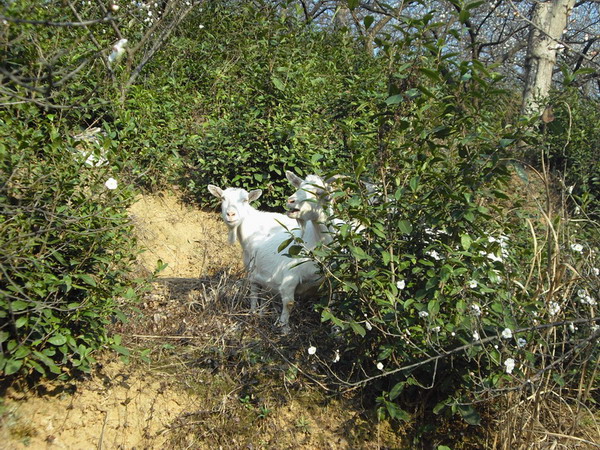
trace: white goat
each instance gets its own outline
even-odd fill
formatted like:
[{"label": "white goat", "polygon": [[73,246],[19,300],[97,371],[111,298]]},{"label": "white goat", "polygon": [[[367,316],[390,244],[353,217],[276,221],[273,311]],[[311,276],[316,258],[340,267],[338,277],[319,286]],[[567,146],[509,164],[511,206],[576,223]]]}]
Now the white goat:
[{"label": "white goat", "polygon": [[[209,192],[222,201],[222,216],[229,229],[229,242],[233,243],[238,239],[243,249],[243,261],[248,274],[251,287],[251,309],[256,310],[259,286],[272,290],[280,295],[282,302],[282,311],[277,323],[285,334],[289,332],[289,316],[295,297],[315,288],[320,280],[317,266],[306,258],[292,258],[286,255],[286,250],[278,251],[280,244],[290,238],[290,232],[299,237],[301,232],[297,229],[298,221],[281,214],[258,211],[249,204],[259,198],[263,191],[255,190],[248,192],[239,188],[230,188],[223,190],[213,185],[208,185]],[[316,233],[313,227],[309,225],[303,231],[301,236],[304,241],[315,242]]]}]

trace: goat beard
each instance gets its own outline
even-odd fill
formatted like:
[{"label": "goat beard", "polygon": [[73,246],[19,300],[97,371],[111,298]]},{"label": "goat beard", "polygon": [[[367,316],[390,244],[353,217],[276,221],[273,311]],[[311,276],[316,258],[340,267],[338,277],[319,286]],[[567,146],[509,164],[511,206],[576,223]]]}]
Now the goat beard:
[{"label": "goat beard", "polygon": [[238,229],[239,225],[229,228],[228,237],[228,243],[231,245],[235,244],[235,243],[237,240]]}]

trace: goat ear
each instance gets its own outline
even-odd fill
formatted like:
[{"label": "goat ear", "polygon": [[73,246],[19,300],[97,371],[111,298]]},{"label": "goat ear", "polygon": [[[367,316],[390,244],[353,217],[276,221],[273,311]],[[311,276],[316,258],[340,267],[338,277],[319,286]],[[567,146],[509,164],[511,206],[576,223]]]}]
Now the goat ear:
[{"label": "goat ear", "polygon": [[220,199],[224,198],[223,197],[223,193],[222,189],[214,185],[210,184],[208,186],[208,190],[211,194]]},{"label": "goat ear", "polygon": [[302,185],[303,180],[292,172],[288,170],[287,172],[286,170],[286,177],[288,180],[294,187],[298,188]]},{"label": "goat ear", "polygon": [[257,189],[249,192],[248,197],[248,201],[251,202],[257,200],[262,195],[262,191],[261,189]]}]

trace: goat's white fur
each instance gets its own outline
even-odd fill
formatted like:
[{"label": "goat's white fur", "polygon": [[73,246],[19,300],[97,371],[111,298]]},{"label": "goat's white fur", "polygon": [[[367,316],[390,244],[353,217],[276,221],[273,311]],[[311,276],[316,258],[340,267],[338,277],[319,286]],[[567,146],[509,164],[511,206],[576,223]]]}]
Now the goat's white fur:
[{"label": "goat's white fur", "polygon": [[233,243],[238,240],[243,250],[243,262],[248,273],[251,289],[251,309],[256,310],[259,286],[274,291],[280,295],[282,302],[282,311],[277,323],[285,333],[289,332],[289,316],[295,297],[317,286],[320,280],[317,266],[306,258],[292,258],[286,255],[287,250],[277,251],[281,243],[290,237],[290,233],[300,237],[306,242],[316,242],[316,232],[311,224],[299,231],[297,220],[281,214],[259,211],[251,206],[250,202],[259,198],[263,191],[255,190],[249,192],[239,188],[228,188],[224,190],[210,184],[207,189],[222,202],[222,216],[229,229],[229,242]]}]

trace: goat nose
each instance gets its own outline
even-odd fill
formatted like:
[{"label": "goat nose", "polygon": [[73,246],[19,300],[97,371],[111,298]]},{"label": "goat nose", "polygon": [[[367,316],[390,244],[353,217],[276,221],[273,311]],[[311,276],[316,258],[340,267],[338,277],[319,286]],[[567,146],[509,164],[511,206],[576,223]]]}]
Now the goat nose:
[{"label": "goat nose", "polygon": [[295,203],[295,199],[291,197],[289,199],[288,197],[288,201],[287,199],[288,204],[293,204]]}]

